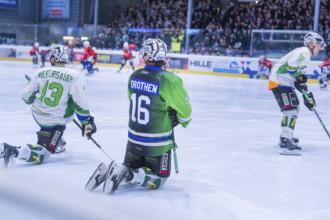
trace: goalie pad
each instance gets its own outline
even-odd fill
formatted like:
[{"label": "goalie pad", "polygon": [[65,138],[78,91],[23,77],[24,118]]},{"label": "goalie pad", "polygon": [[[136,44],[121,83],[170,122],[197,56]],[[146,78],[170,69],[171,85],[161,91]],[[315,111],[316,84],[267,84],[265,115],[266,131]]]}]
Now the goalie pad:
[{"label": "goalie pad", "polygon": [[103,163],[101,163],[94,172],[93,174],[88,181],[85,187],[86,190],[91,191],[95,190],[97,187],[105,181],[105,178],[109,168],[109,166]]},{"label": "goalie pad", "polygon": [[44,147],[50,152],[53,154],[54,154],[62,136],[64,131],[64,128],[60,126],[57,126],[53,129],[48,129],[50,130],[41,129],[38,133],[37,131],[38,138],[38,142],[36,143]]}]

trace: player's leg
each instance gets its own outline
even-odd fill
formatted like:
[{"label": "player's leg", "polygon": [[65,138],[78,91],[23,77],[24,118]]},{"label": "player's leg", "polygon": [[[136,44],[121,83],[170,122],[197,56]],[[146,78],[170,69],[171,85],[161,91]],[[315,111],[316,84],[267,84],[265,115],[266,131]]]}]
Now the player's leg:
[{"label": "player's leg", "polygon": [[299,155],[301,148],[293,144],[292,143],[293,134],[299,110],[299,100],[294,90],[290,88],[276,88],[272,90],[272,91],[277,101],[280,108],[283,113],[283,116],[281,124],[281,130],[280,143],[281,149],[280,154],[286,154]]},{"label": "player's leg", "polygon": [[124,180],[129,183],[131,183],[145,187],[149,189],[157,189],[162,187],[165,183],[167,179],[170,175],[171,166],[171,150],[162,155],[155,157],[146,157],[139,155],[133,153],[127,150],[125,157],[124,165],[120,165],[115,163],[110,164],[110,167],[107,176],[105,180],[104,189],[103,189],[105,193],[110,194],[114,193],[117,189],[120,184]]},{"label": "player's leg", "polygon": [[126,64],[127,60],[128,59],[124,59],[121,61],[121,65],[118,71],[117,72],[117,73],[121,73],[120,72]]},{"label": "player's leg", "polygon": [[44,163],[50,156],[51,154],[55,153],[57,147],[59,146],[60,142],[62,136],[64,131],[64,127],[60,126],[56,126],[56,127],[48,129],[43,129],[43,128],[38,132],[37,133],[38,137],[38,141],[36,145],[36,146],[29,144],[25,146],[17,147],[11,146],[9,147],[4,144],[5,147],[10,150],[15,157],[10,159],[14,160],[16,158],[23,161],[38,164]]},{"label": "player's leg", "polygon": [[138,169],[134,169],[133,172],[133,176],[130,182],[134,183],[143,187],[145,187],[149,189],[157,189],[162,187],[165,183],[171,172],[171,150],[170,150],[162,155],[155,157],[146,157],[145,167],[142,167]]},{"label": "player's leg", "polygon": [[82,70],[86,69],[86,61],[82,60],[81,59],[81,63],[83,67]]},{"label": "player's leg", "polygon": [[128,60],[130,61],[129,62],[132,68],[133,72],[135,71],[134,63],[132,58]]},{"label": "player's leg", "polygon": [[327,88],[327,84],[328,80],[326,71],[326,67],[323,67],[321,71],[321,73],[318,79],[321,91],[322,90],[326,90]]}]

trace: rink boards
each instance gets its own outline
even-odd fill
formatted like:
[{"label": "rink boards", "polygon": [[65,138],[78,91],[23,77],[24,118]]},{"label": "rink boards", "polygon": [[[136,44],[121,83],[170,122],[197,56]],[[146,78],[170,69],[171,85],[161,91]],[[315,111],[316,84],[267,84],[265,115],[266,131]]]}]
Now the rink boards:
[{"label": "rink boards", "polygon": [[[258,58],[246,57],[238,57],[216,56],[205,55],[177,54],[169,53],[167,56],[168,67],[170,71],[203,74],[225,76],[245,78],[255,78],[255,76],[258,72]],[[0,60],[10,60],[31,61],[31,57],[29,53],[31,46],[0,45]],[[97,66],[108,66],[117,67],[121,63],[123,51],[119,50],[102,50],[96,49],[97,57]],[[310,82],[315,83],[321,71],[320,67],[321,61],[311,61],[309,66],[307,68],[306,72],[310,80]],[[135,66],[140,67],[144,65],[143,61],[139,56],[139,52],[134,50],[133,55],[134,55],[133,60]],[[74,59],[77,64],[82,59],[83,49],[74,49]],[[271,59],[273,66],[279,59]],[[42,50],[49,49],[47,47],[40,47],[40,51]]]}]

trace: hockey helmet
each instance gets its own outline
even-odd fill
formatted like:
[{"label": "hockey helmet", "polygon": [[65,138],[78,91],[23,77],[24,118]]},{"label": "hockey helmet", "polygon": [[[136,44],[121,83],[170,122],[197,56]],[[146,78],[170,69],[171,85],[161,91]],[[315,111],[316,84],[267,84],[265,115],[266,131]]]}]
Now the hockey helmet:
[{"label": "hockey helmet", "polygon": [[307,46],[310,44],[308,43],[313,43],[315,46],[316,44],[320,45],[321,49],[324,49],[324,45],[325,46],[323,37],[317,33],[313,32],[309,32],[305,35],[304,40],[304,45]]},{"label": "hockey helmet", "polygon": [[90,42],[88,41],[84,41],[83,46],[86,47],[90,46]]},{"label": "hockey helmet", "polygon": [[34,47],[39,47],[39,43],[37,42],[35,42],[34,45]]},{"label": "hockey helmet", "polygon": [[67,46],[63,45],[60,45],[59,44],[51,46],[51,49],[49,53],[48,52],[47,61],[49,61],[53,57],[55,58],[55,62],[58,62],[67,63],[69,59],[70,52]]},{"label": "hockey helmet", "polygon": [[167,45],[162,40],[158,39],[148,39],[144,41],[140,50],[140,56],[142,57],[147,56],[147,60],[150,61],[165,61],[167,50]]},{"label": "hockey helmet", "polygon": [[123,47],[124,49],[128,49],[129,47],[129,46],[128,42],[124,42]]}]

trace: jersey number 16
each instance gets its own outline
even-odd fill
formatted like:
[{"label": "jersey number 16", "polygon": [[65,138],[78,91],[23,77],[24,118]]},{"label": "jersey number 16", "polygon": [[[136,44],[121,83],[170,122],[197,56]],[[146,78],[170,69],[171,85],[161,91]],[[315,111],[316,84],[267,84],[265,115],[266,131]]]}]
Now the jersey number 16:
[{"label": "jersey number 16", "polygon": [[143,103],[144,105],[150,105],[151,103],[151,101],[149,97],[144,95],[139,95],[138,98],[136,93],[132,93],[131,96],[131,120],[140,124],[145,125],[149,122],[149,112],[147,108],[143,107]]}]

